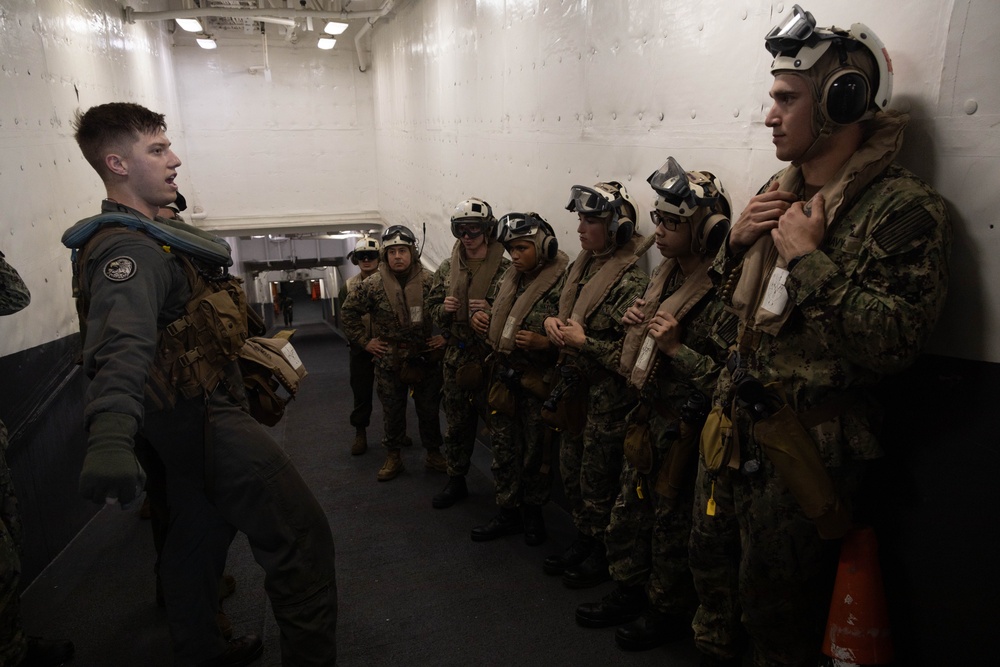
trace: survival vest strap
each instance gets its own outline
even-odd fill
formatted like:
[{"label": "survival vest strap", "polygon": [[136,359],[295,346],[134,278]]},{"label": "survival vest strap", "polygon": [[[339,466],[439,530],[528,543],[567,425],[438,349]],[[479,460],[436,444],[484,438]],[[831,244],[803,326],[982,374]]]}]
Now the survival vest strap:
[{"label": "survival vest strap", "polygon": [[[306,376],[307,372],[290,341],[283,337],[268,338],[262,337],[255,337],[247,340],[239,353],[239,361],[251,414],[257,421],[268,426],[274,426],[282,418],[286,404],[297,394],[300,380]],[[286,399],[279,395],[278,388],[283,388],[290,396]]]},{"label": "survival vest strap", "polygon": [[[242,280],[229,274],[224,267],[207,265],[171,248],[163,248],[178,260],[188,280],[191,296],[181,317],[158,331],[156,355],[149,369],[145,390],[147,400],[156,410],[173,408],[178,392],[186,398],[210,394],[224,377],[226,366],[235,359],[249,334],[248,310]],[[80,321],[81,333],[84,337],[90,302],[89,290],[83,278],[91,251],[103,237],[112,234],[130,234],[149,238],[148,234],[112,224],[101,227],[84,241],[82,249],[74,252],[74,289]]]}]

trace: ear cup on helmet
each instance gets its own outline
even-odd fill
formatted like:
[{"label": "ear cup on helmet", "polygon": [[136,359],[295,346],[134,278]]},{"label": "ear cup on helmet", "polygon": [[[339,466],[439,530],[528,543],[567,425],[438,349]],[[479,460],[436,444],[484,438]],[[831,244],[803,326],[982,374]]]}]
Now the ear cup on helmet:
[{"label": "ear cup on helmet", "polygon": [[824,86],[822,99],[820,103],[828,119],[834,123],[841,125],[847,125],[861,120],[868,110],[870,99],[870,86],[867,77],[859,70],[852,68],[845,68],[836,71],[826,82]]},{"label": "ear cup on helmet", "polygon": [[707,216],[699,227],[698,232],[692,236],[692,249],[695,253],[703,255],[716,253],[726,239],[730,226],[730,220],[725,215],[714,213]]},{"label": "ear cup on helmet", "polygon": [[541,256],[550,261],[556,258],[558,250],[558,240],[554,235],[548,234],[543,239],[541,243]]},{"label": "ear cup on helmet", "polygon": [[618,220],[617,228],[613,231],[614,241],[617,247],[622,247],[632,238],[635,228],[635,223],[630,219],[626,217],[620,217]]}]

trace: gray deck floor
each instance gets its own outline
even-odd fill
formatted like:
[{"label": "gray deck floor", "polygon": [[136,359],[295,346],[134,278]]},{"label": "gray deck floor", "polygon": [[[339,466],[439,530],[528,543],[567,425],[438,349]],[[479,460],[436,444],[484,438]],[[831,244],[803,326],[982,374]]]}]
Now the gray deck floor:
[{"label": "gray deck floor", "polygon": [[[689,641],[638,654],[621,651],[614,642],[614,629],[580,629],[573,620],[576,604],[596,600],[612,589],[612,583],[590,590],[570,590],[541,571],[542,558],[563,548],[575,533],[568,514],[554,502],[544,508],[550,539],[540,547],[527,547],[519,535],[488,543],[471,542],[468,531],[495,514],[489,449],[480,442],[469,478],[470,498],[445,511],[432,509],[430,499],[447,480],[443,473],[425,471],[420,443],[402,452],[407,471],[389,483],[376,483],[375,475],[382,462],[380,408],[377,401],[369,434],[370,450],[362,457],[348,454],[354,431],[347,422],[351,404],[345,343],[326,324],[303,324],[292,339],[310,372],[282,422],[273,429],[326,511],[336,540],[339,596],[338,663],[341,667],[406,666],[591,666],[616,665],[693,667],[699,660]],[[153,571],[154,553],[149,525],[135,512],[106,507],[26,590],[22,602],[28,633],[74,640],[77,650],[74,667],[155,667],[172,664],[165,614],[155,605]],[[278,634],[262,585],[263,574],[253,561],[245,537],[238,535],[230,551],[227,570],[237,578],[237,591],[224,605],[237,634],[260,633],[266,645],[260,666],[280,665]],[[417,440],[416,420],[411,405],[407,430]]]}]

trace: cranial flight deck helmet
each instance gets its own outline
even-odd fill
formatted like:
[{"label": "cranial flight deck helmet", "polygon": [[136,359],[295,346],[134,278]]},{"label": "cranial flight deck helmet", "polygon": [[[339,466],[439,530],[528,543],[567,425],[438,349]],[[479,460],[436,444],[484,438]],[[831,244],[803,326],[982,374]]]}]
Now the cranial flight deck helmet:
[{"label": "cranial flight deck helmet", "polygon": [[358,265],[358,254],[371,253],[379,254],[381,250],[381,246],[378,240],[366,234],[357,241],[354,249],[348,254],[348,258],[354,265]]},{"label": "cranial flight deck helmet", "polygon": [[389,247],[403,245],[411,248],[411,252],[415,262],[419,257],[419,251],[414,233],[407,227],[403,225],[392,225],[384,230],[382,234],[382,252],[385,253]]},{"label": "cranial flight deck helmet", "polygon": [[654,226],[658,224],[658,213],[679,219],[682,223],[691,224],[691,251],[700,255],[717,252],[729,231],[732,206],[727,193],[720,179],[709,171],[684,171],[675,158],[669,157],[665,164],[646,179],[657,195],[651,215]]},{"label": "cranial flight deck helmet", "polygon": [[787,18],[769,31],[765,38],[765,46],[774,57],[770,73],[799,73],[811,83],[818,113],[813,122],[818,141],[807,151],[807,155],[813,153],[817,145],[836,128],[870,118],[877,112],[886,108],[891,100],[893,71],[891,60],[881,40],[864,24],[854,23],[848,31],[835,27],[817,29],[814,17],[796,4]]},{"label": "cranial flight deck helmet", "polygon": [[494,216],[491,206],[484,200],[472,197],[457,204],[451,216],[451,232],[455,238],[460,238],[457,227],[461,224],[473,224],[480,225],[488,240],[494,236],[496,232],[497,221]]},{"label": "cranial flight deck helmet", "polygon": [[528,240],[534,242],[538,264],[555,259],[558,249],[558,244],[553,227],[538,214],[533,212],[511,212],[502,217],[499,221],[498,241],[509,251],[509,243],[521,239]]},{"label": "cranial flight deck helmet", "polygon": [[624,185],[616,181],[597,183],[593,188],[577,185],[572,186],[570,199],[565,208],[569,211],[578,213],[588,217],[597,217],[607,219],[609,236],[617,247],[621,247],[631,239],[636,230],[637,216],[637,208]]}]

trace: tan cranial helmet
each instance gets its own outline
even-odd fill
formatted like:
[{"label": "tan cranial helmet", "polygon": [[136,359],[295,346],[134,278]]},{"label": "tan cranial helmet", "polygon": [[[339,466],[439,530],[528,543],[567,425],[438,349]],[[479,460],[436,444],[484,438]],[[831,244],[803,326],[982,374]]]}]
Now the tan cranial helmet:
[{"label": "tan cranial helmet", "polygon": [[624,185],[616,181],[598,183],[592,187],[574,185],[571,189],[570,199],[566,206],[566,210],[587,216],[607,219],[608,234],[616,246],[621,247],[632,237],[636,230],[638,209]]},{"label": "tan cranial helmet", "polygon": [[366,234],[357,241],[353,250],[348,254],[348,258],[353,264],[358,265],[358,255],[362,253],[375,253],[376,257],[381,250],[381,245],[377,239]]},{"label": "tan cranial helmet", "polygon": [[884,45],[871,29],[860,23],[854,23],[848,31],[835,27],[817,28],[813,15],[794,4],[791,14],[765,36],[765,46],[774,58],[771,67],[771,74],[794,73],[809,81],[815,102],[814,129],[818,143],[836,128],[868,119],[888,106],[892,92],[892,62]]}]

